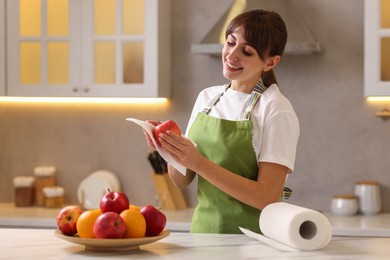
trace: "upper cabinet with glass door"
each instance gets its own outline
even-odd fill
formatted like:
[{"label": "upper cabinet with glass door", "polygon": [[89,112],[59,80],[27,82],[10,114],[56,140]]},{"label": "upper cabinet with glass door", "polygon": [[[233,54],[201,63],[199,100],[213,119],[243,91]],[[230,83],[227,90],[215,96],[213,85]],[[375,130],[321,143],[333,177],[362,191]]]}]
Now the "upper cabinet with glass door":
[{"label": "upper cabinet with glass door", "polygon": [[169,0],[29,0],[7,0],[7,79],[6,96],[55,96],[126,97],[168,97],[170,81],[170,7]]},{"label": "upper cabinet with glass door", "polygon": [[365,96],[390,96],[390,0],[365,0],[365,33],[364,50],[365,48],[364,61],[364,70],[365,78],[364,80]]}]

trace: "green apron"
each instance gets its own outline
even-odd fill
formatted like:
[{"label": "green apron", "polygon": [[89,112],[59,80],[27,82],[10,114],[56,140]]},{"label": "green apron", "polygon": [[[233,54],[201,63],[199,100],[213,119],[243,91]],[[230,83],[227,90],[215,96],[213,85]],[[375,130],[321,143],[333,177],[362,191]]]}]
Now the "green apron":
[{"label": "green apron", "polygon": [[[197,148],[205,157],[226,169],[234,173],[252,180],[257,180],[258,174],[258,162],[254,150],[252,142],[252,122],[250,119],[250,113],[262,94],[266,89],[260,80],[254,90],[243,114],[244,120],[234,121],[216,118],[208,115],[208,113],[224,92],[217,95],[203,111],[197,115],[195,120],[190,129],[188,136],[191,140],[197,144]],[[195,233],[240,233],[239,226],[249,229],[255,232],[259,233],[259,222],[260,210],[241,202],[222,191],[198,175],[198,204],[195,209],[192,221],[190,232]],[[225,89],[229,88],[229,84]]]}]

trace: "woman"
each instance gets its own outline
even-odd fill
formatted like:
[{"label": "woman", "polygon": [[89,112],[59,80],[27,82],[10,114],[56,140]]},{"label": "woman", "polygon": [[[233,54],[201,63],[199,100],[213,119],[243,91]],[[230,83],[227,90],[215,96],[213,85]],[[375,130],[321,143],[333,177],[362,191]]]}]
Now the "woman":
[{"label": "woman", "polygon": [[286,25],[277,13],[261,10],[253,10],[239,15],[230,22],[226,31],[226,40],[222,52],[223,76],[230,81],[230,85],[209,87],[200,92],[193,109],[186,133],[187,138],[177,135],[170,131],[159,136],[162,148],[178,162],[189,169],[185,176],[169,165],[169,174],[176,186],[183,187],[191,183],[195,176],[198,175],[198,204],[195,210],[190,232],[211,233],[240,233],[239,226],[260,232],[258,223],[261,210],[269,204],[280,200],[286,177],[293,170],[297,143],[299,135],[299,123],[290,102],[279,91],[273,70],[278,64],[283,53],[287,39]]}]

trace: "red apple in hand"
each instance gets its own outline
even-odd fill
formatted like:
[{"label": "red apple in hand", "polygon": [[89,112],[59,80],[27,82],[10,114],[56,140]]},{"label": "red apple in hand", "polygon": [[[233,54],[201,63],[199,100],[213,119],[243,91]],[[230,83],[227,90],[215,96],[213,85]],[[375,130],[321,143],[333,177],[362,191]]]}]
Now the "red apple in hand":
[{"label": "red apple in hand", "polygon": [[164,229],[167,221],[166,217],[163,213],[153,206],[151,205],[147,205],[140,209],[141,214],[144,216],[146,223],[146,231],[145,235],[149,237],[159,235]]},{"label": "red apple in hand", "polygon": [[96,238],[123,238],[126,230],[126,225],[124,221],[121,216],[117,213],[113,212],[106,212],[102,214],[95,220],[95,222],[93,226],[93,233]]},{"label": "red apple in hand", "polygon": [[66,235],[71,236],[77,233],[77,229],[76,224],[79,217],[82,213],[83,212],[80,207],[76,206],[68,206],[61,209],[56,218],[56,223],[58,228],[62,233]]},{"label": "red apple in hand", "polygon": [[125,193],[121,192],[111,192],[108,188],[108,193],[103,196],[100,202],[100,208],[103,213],[108,212],[114,212],[119,214],[124,210],[129,208],[129,200]]},{"label": "red apple in hand", "polygon": [[168,130],[169,130],[179,135],[181,135],[181,132],[179,126],[172,120],[168,120],[164,122],[163,122],[156,126],[153,132],[154,137],[159,145],[161,145],[161,144],[158,139],[159,139],[159,135],[160,133],[164,133]]}]

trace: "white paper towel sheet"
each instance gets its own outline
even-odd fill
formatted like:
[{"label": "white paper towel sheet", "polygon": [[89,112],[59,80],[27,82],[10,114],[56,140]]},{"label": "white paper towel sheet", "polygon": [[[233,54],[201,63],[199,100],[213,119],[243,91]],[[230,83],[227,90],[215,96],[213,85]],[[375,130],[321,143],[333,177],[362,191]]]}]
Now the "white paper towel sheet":
[{"label": "white paper towel sheet", "polygon": [[330,241],[332,237],[332,228],[328,220],[324,215],[317,211],[283,202],[278,202],[269,205],[264,208],[260,216],[259,225],[263,235],[255,233],[249,230],[240,227],[241,231],[248,236],[279,249],[286,250],[288,245],[289,249],[308,250],[317,250],[326,246]]},{"label": "white paper towel sheet", "polygon": [[153,132],[155,128],[156,127],[152,124],[148,123],[148,122],[133,118],[126,118],[126,120],[135,123],[143,128],[149,135],[157,150],[161,156],[165,161],[176,169],[181,173],[186,176],[186,168],[180,164],[175,161],[171,156],[162,150],[160,145],[159,145],[154,137]]}]

